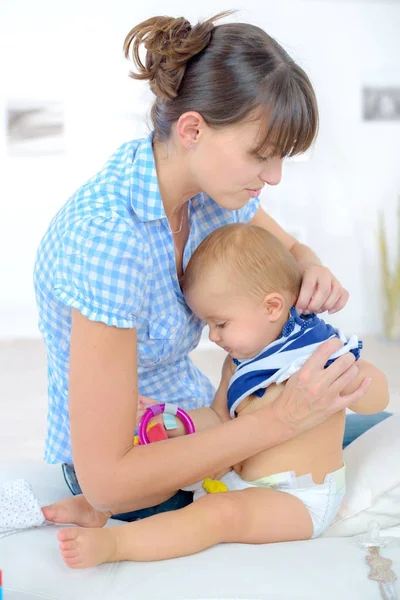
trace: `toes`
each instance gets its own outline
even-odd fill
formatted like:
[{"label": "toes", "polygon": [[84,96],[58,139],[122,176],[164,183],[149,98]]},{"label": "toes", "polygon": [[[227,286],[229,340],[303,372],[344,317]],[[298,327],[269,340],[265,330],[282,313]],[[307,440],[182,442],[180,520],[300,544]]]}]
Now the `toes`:
[{"label": "toes", "polygon": [[61,548],[60,548],[62,556],[65,559],[77,558],[79,555],[79,551],[75,549],[76,550],[70,549],[72,550],[65,550]]},{"label": "toes", "polygon": [[65,542],[72,541],[76,540],[79,534],[79,529],[77,528],[61,528],[57,533],[57,539],[61,542]]},{"label": "toes", "polygon": [[69,567],[74,569],[83,568],[83,566],[79,558],[67,558],[63,556],[63,559],[66,565]]},{"label": "toes", "polygon": [[58,512],[56,508],[51,505],[50,506],[46,506],[41,509],[45,518],[49,521],[55,521],[58,515]]},{"label": "toes", "polygon": [[74,540],[69,540],[71,541],[66,541],[60,542],[59,547],[59,548],[61,551],[65,551],[76,550],[79,544]]},{"label": "toes", "polygon": [[72,522],[68,518],[68,512],[65,507],[61,506],[53,505],[49,505],[41,509],[46,520],[57,523],[67,523]]}]

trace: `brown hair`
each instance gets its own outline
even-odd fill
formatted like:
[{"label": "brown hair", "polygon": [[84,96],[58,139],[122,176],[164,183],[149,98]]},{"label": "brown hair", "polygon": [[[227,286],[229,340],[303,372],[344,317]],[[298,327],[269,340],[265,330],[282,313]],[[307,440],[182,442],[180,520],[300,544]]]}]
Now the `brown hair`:
[{"label": "brown hair", "polygon": [[298,298],[301,282],[301,274],[298,264],[290,252],[275,236],[265,229],[251,224],[236,223],[219,228],[206,237],[197,248],[190,259],[182,281],[182,288],[184,293],[197,282],[200,277],[204,276],[216,265],[221,266],[231,282],[238,282],[241,290],[259,296],[263,296],[268,293],[277,292],[281,293],[285,296],[290,296],[289,301],[293,302]]},{"label": "brown hair", "polygon": [[[172,124],[178,120],[183,113],[193,111],[199,112],[210,127],[220,127],[237,123],[246,119],[261,119],[262,124],[258,141],[252,153],[263,155],[272,148],[274,156],[291,156],[306,151],[314,140],[318,127],[318,111],[314,90],[305,72],[296,64],[279,44],[259,27],[244,23],[233,23],[214,25],[214,22],[234,12],[227,11],[192,27],[186,19],[161,16],[151,18],[139,24],[130,31],[124,41],[125,58],[131,57],[138,71],[129,73],[133,79],[150,80],[150,87],[156,97],[151,113],[156,139],[161,141],[169,138]],[[142,43],[146,50],[145,65],[138,54]]]}]

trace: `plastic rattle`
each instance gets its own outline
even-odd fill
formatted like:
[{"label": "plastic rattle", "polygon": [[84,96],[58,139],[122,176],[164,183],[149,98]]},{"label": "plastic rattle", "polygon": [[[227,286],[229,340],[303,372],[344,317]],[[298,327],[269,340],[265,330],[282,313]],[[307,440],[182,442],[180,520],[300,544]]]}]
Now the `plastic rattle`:
[{"label": "plastic rattle", "polygon": [[147,427],[151,419],[156,416],[163,413],[171,414],[179,418],[185,426],[187,434],[191,434],[195,432],[195,429],[193,421],[187,412],[173,404],[169,403],[162,403],[158,404],[155,404],[147,408],[140,420],[138,430],[139,443],[142,445],[150,443],[147,433]]}]

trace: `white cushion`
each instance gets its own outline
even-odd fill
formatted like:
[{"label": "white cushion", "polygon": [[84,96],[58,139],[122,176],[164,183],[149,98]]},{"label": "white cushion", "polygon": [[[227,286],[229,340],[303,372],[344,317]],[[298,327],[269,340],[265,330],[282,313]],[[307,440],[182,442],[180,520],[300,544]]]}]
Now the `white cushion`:
[{"label": "white cushion", "polygon": [[323,536],[350,536],[368,531],[368,525],[371,520],[377,520],[382,527],[390,527],[400,524],[400,414],[396,414],[376,425],[354,441],[344,450],[344,459],[346,466],[346,495],[335,520]]},{"label": "white cushion", "polygon": [[[322,538],[310,541],[263,545],[223,545],[189,557],[154,563],[129,563],[109,564],[86,570],[70,570],[61,560],[56,537],[57,525],[22,532],[0,539],[0,567],[3,572],[4,598],[11,600],[116,600],[120,599],[167,600],[241,600],[253,598],[269,600],[329,600],[361,598],[365,600],[376,600],[379,596],[376,582],[370,581],[362,551],[351,538]],[[66,496],[68,492],[59,466],[26,463],[14,465],[0,465],[0,480],[23,478],[30,482],[42,505]],[[400,527],[390,531],[390,535],[398,537],[398,544],[385,549],[385,555],[391,558],[396,566],[400,565]],[[119,526],[118,522],[110,520],[110,526]]]}]

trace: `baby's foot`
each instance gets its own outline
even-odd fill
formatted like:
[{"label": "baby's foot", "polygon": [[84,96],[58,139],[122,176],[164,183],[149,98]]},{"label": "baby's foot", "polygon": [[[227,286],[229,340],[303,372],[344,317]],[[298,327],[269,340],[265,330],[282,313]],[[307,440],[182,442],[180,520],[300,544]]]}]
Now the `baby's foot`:
[{"label": "baby's foot", "polygon": [[76,495],[42,508],[42,512],[47,520],[56,523],[71,523],[79,525],[83,527],[103,527],[112,513],[98,511],[93,508],[82,495]]},{"label": "baby's foot", "polygon": [[84,529],[78,528],[64,528],[57,532],[57,537],[60,542],[59,546],[63,560],[69,567],[75,569],[92,567],[107,562],[117,562],[117,544],[114,528],[103,528],[105,529],[91,528]]}]

